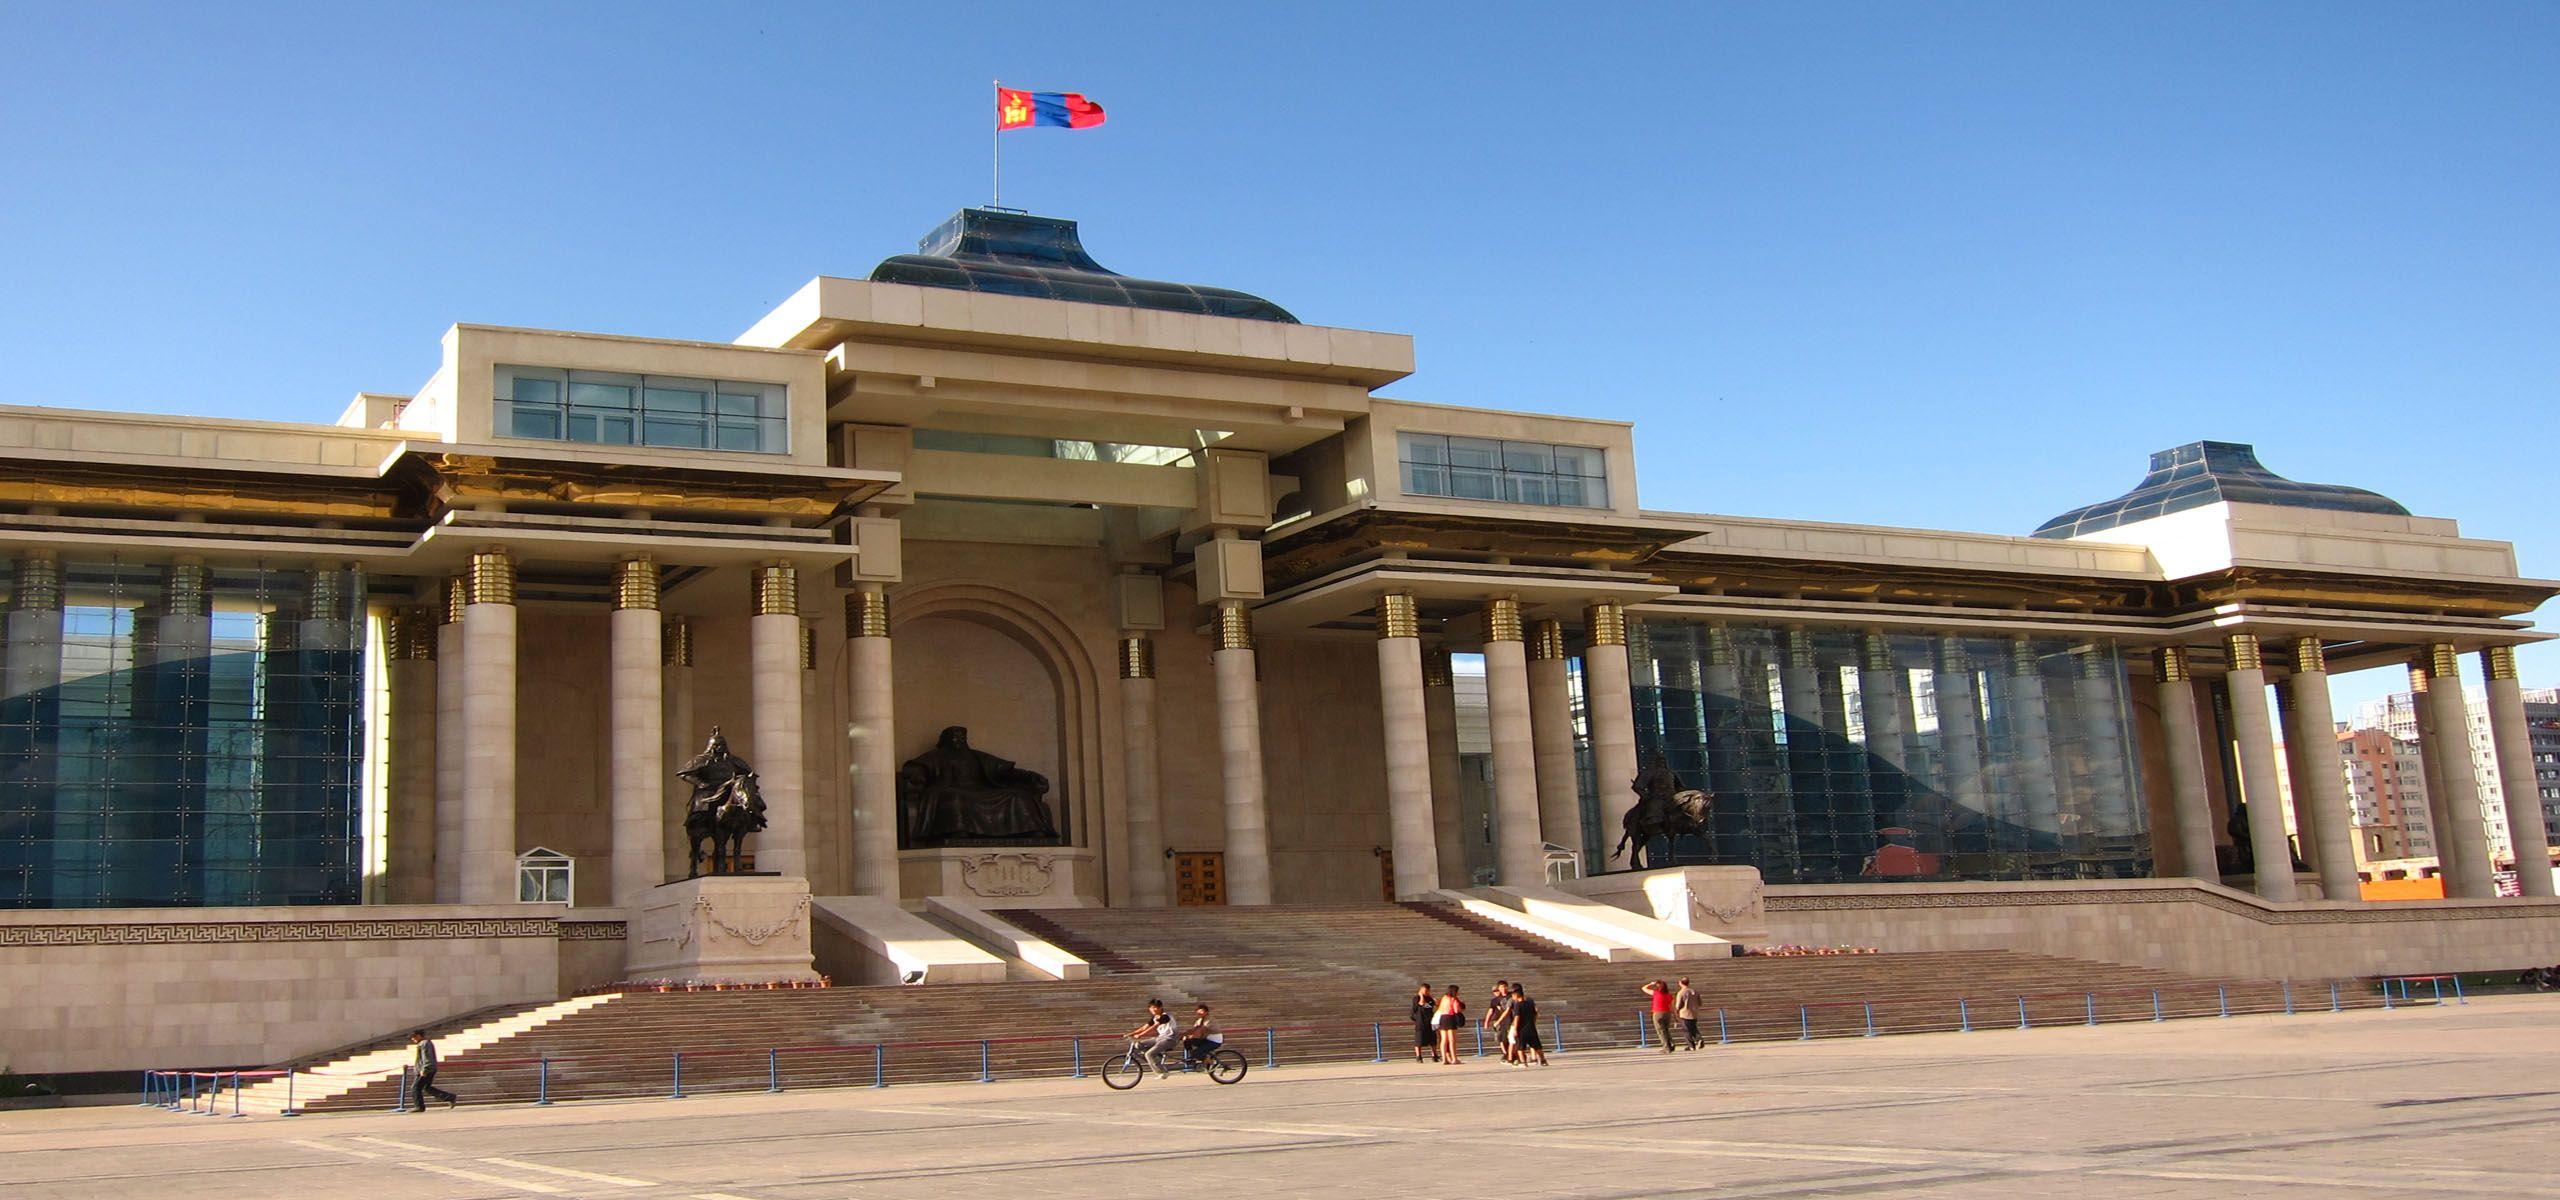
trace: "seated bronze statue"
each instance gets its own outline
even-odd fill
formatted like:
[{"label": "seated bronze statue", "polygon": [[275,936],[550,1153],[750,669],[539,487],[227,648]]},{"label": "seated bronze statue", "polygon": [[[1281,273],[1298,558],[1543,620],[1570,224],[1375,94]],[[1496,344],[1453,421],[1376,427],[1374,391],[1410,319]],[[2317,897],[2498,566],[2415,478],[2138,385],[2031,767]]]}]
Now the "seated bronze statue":
[{"label": "seated bronze statue", "polygon": [[1050,785],[1046,777],[969,746],[965,726],[944,728],[935,747],[905,762],[898,775],[900,846],[914,848],[950,845],[1022,844],[1056,844],[1062,839],[1044,797]]}]

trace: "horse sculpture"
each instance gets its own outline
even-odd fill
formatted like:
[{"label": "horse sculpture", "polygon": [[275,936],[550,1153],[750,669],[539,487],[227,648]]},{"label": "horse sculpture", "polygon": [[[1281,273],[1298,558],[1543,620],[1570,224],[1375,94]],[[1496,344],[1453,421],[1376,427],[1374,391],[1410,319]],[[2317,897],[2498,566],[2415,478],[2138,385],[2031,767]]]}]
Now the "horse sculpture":
[{"label": "horse sculpture", "polygon": [[1651,843],[1664,838],[1666,857],[1679,836],[1710,837],[1708,817],[1714,798],[1702,791],[1682,787],[1678,776],[1659,760],[1630,784],[1639,799],[1622,817],[1622,839],[1609,856],[1611,860],[1628,853],[1630,870],[1647,869]]},{"label": "horse sculpture", "polygon": [[691,841],[689,877],[701,876],[706,858],[704,843],[709,842],[710,875],[738,874],[744,836],[765,829],[766,804],[761,797],[755,773],[739,773],[690,808],[683,825]]}]

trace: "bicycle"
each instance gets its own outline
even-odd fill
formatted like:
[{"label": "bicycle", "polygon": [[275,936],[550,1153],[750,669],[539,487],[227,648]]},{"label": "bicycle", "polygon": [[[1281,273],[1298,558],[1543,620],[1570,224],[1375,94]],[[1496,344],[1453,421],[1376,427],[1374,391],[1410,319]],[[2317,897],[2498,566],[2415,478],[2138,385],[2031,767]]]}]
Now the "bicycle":
[{"label": "bicycle", "polygon": [[[1196,1060],[1185,1053],[1171,1052],[1165,1059],[1166,1073],[1205,1071],[1213,1082],[1222,1085],[1233,1084],[1244,1078],[1248,1070],[1248,1060],[1239,1050],[1218,1045]],[[1105,1062],[1099,1073],[1106,1086],[1114,1090],[1125,1090],[1136,1087],[1151,1070],[1142,1053],[1143,1043],[1132,1038],[1127,1053]]]}]

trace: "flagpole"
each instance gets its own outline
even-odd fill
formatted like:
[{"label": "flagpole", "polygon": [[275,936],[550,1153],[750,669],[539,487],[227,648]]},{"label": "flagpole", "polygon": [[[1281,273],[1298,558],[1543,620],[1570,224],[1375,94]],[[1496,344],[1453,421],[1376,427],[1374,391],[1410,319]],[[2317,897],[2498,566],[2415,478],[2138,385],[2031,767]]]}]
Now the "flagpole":
[{"label": "flagpole", "polygon": [[[1000,153],[1002,125],[1000,121],[991,124],[991,198],[990,207],[1000,207]],[[1001,93],[1001,79],[993,81],[995,86]]]}]

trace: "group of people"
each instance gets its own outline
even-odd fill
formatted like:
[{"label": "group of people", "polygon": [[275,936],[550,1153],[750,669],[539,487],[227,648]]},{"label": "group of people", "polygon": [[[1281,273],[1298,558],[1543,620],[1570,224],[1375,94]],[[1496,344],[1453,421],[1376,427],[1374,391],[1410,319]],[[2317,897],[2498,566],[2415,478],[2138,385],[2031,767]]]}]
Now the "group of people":
[{"label": "group of people", "polygon": [[[1549,1065],[1539,1029],[1536,1002],[1531,998],[1525,984],[1498,980],[1478,1020],[1482,1030],[1493,1038],[1505,1063],[1518,1069],[1528,1066],[1533,1055],[1538,1066]],[[1418,985],[1409,1011],[1415,1037],[1415,1061],[1454,1065],[1461,1061],[1458,1033],[1468,1025],[1467,1009],[1459,986],[1453,983],[1436,995],[1428,984]]]},{"label": "group of people", "polygon": [[[1662,1051],[1667,1054],[1683,1047],[1694,1051],[1706,1044],[1699,1030],[1698,1014],[1702,1006],[1688,978],[1680,977],[1675,987],[1659,979],[1649,981],[1640,989],[1648,997],[1650,1018]],[[1674,1021],[1679,1023],[1680,1035],[1675,1044]]]},{"label": "group of people", "polygon": [[1126,1035],[1139,1049],[1141,1058],[1155,1069],[1160,1079],[1171,1073],[1165,1055],[1178,1046],[1182,1051],[1185,1063],[1199,1063],[1224,1041],[1223,1033],[1212,1023],[1210,1006],[1205,1003],[1195,1004],[1193,1021],[1187,1026],[1180,1024],[1159,999],[1147,1001],[1145,1021]]}]

